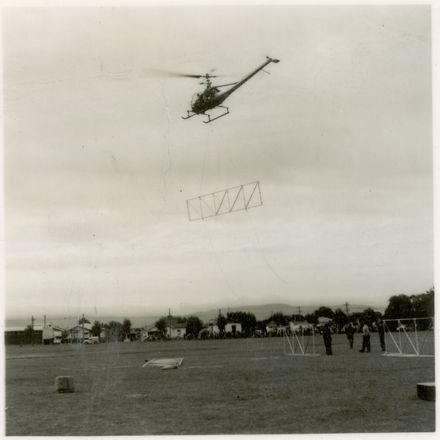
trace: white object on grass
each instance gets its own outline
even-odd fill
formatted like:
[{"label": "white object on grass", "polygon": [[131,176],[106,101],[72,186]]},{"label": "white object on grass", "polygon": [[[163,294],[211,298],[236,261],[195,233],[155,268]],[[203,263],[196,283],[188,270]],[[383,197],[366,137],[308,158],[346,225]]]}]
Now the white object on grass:
[{"label": "white object on grass", "polygon": [[183,358],[162,358],[160,359],[156,359],[146,360],[144,364],[143,363],[143,367],[155,367],[163,369],[161,370],[176,369],[183,364]]}]

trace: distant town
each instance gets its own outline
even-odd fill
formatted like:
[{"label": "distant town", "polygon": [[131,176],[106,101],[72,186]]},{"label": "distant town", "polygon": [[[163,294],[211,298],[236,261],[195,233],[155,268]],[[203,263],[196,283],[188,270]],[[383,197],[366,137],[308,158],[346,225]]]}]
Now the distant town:
[{"label": "distant town", "polygon": [[[193,314],[186,316],[173,316],[170,309],[165,315],[148,324],[141,325],[133,324],[131,319],[125,318],[120,321],[112,319],[107,322],[99,320],[90,320],[84,315],[67,325],[59,325],[44,316],[42,323],[32,316],[28,325],[5,326],[5,345],[80,343],[85,344],[185,339],[275,337],[300,331],[304,333],[321,332],[323,326],[329,324],[333,333],[342,333],[349,321],[359,328],[361,322],[367,322],[374,331],[375,323],[382,319],[391,320],[430,317],[434,317],[434,287],[424,293],[411,295],[395,295],[390,298],[388,305],[383,312],[367,306],[362,310],[355,311],[348,303],[336,308],[321,306],[312,311],[306,312],[297,306],[296,313],[287,313],[286,308],[292,312],[293,306],[273,305],[259,306],[258,312],[236,310],[224,312],[218,310],[217,315],[207,318]],[[262,318],[262,311],[270,309],[266,316]],[[141,322],[142,318],[135,321]]]}]

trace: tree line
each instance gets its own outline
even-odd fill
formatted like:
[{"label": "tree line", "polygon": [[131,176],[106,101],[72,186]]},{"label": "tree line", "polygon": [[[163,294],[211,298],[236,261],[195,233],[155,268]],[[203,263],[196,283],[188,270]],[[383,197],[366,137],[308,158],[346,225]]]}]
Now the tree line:
[{"label": "tree line", "polygon": [[[241,337],[249,337],[257,335],[267,335],[267,325],[273,322],[280,327],[286,326],[291,322],[306,322],[317,326],[319,317],[326,317],[332,320],[335,330],[341,332],[346,324],[351,321],[357,323],[363,321],[371,324],[380,319],[390,320],[434,317],[434,287],[423,293],[410,295],[400,294],[391,296],[384,314],[370,307],[360,312],[347,314],[340,308],[333,309],[327,306],[321,306],[312,313],[303,315],[299,314],[286,315],[281,312],[274,312],[266,319],[258,321],[253,313],[240,311],[229,312],[224,316],[221,312],[214,321],[218,328],[220,337],[227,337],[225,328],[228,321],[241,324]],[[117,342],[135,338],[132,332],[132,322],[126,318],[122,323],[114,320],[106,323],[95,320],[90,331],[92,335],[99,338],[103,342]],[[171,322],[180,324],[185,328],[186,338],[198,338],[204,326],[203,322],[195,315],[187,317],[179,317],[163,316],[155,324],[158,331],[164,338],[167,333],[167,328]],[[29,325],[25,330],[20,342],[25,343],[37,342],[33,328]],[[418,328],[422,330],[429,325],[429,321],[418,323]],[[63,330],[63,340],[68,341],[68,330]],[[90,323],[87,319],[81,318],[77,324]],[[397,321],[389,325],[390,329],[397,326]]]},{"label": "tree line", "polygon": [[[372,324],[381,319],[400,319],[434,317],[434,287],[424,293],[409,295],[401,294],[390,297],[388,305],[384,313],[380,312],[369,307],[361,312],[346,313],[340,308],[333,309],[327,306],[321,306],[312,313],[303,315],[299,314],[286,315],[281,312],[272,313],[267,319],[258,321],[253,313],[240,311],[229,312],[224,316],[221,312],[214,321],[218,328],[220,337],[226,337],[225,327],[228,322],[240,323],[242,330],[240,336],[247,337],[267,334],[267,325],[272,322],[281,327],[286,326],[291,322],[306,322],[317,326],[319,316],[331,319],[336,330],[342,332],[345,325],[349,322],[359,323],[364,322]],[[187,338],[197,338],[204,327],[202,322],[197,316],[183,317],[167,317],[163,316],[155,324],[157,329],[164,337],[171,318],[173,323],[185,324]],[[423,329],[423,322],[419,324],[419,328]]]}]

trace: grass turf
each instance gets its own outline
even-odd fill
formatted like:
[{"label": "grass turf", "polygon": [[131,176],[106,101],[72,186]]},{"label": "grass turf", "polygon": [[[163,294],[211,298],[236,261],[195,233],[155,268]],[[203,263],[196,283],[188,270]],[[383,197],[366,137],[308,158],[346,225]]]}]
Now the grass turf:
[{"label": "grass turf", "polygon": [[[326,356],[320,336],[316,338],[318,357],[285,356],[282,338],[104,344],[20,347],[6,346],[6,435],[126,435],[181,434],[246,434],[381,432],[427,432],[435,430],[435,403],[417,399],[416,383],[434,381],[434,358],[398,358],[381,356],[376,335],[372,335],[372,353],[359,353],[360,336],[356,334],[354,350],[350,350],[344,335],[333,335],[333,356]],[[185,357],[180,369],[163,371],[156,368],[141,368],[145,360],[159,357]],[[70,394],[55,393],[55,377],[60,375],[74,376],[75,392]]]}]

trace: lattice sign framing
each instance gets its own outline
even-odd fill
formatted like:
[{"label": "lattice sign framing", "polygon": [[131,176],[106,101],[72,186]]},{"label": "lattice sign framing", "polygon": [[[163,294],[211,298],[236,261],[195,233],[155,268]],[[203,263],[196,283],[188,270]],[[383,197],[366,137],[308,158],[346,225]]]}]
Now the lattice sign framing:
[{"label": "lattice sign framing", "polygon": [[389,319],[383,320],[385,329],[384,340],[386,349],[385,356],[412,357],[434,357],[435,352],[434,329],[434,317],[426,317],[424,318],[411,318]]},{"label": "lattice sign framing", "polygon": [[206,218],[213,217],[238,211],[245,210],[263,205],[259,181],[257,181],[218,191],[187,200],[187,208],[189,221],[202,220]]}]

